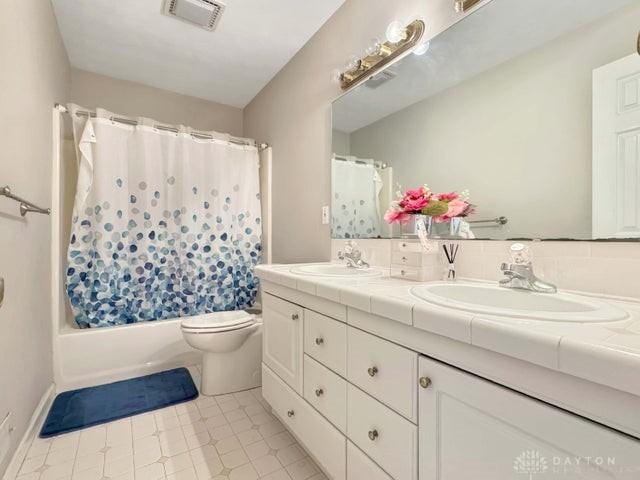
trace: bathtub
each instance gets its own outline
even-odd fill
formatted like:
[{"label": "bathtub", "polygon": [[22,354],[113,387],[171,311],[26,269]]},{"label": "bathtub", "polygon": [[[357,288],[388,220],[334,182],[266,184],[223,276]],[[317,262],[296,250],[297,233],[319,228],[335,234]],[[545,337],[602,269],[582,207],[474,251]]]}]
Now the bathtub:
[{"label": "bathtub", "polygon": [[66,325],[60,329],[54,339],[54,375],[56,386],[58,392],[135,377],[182,366],[188,366],[201,363],[201,353],[192,348],[184,341],[180,327],[181,319],[173,319],[112,327],[88,329],[79,329]]}]

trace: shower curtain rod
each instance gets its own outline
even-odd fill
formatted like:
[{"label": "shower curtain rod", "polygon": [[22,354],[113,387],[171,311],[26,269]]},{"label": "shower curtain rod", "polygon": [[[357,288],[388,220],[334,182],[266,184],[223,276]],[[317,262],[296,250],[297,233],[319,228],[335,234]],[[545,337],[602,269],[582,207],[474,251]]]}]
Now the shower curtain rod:
[{"label": "shower curtain rod", "polygon": [[[245,139],[232,137],[228,140],[231,144],[246,146],[255,146],[260,151],[267,149],[270,146],[266,143],[261,143],[259,144],[255,141],[252,142]],[[136,120],[114,116],[109,119],[113,121],[127,125],[136,126],[139,124]],[[195,132],[193,131],[189,133],[194,137],[200,139],[211,140],[215,138],[212,135],[200,132]],[[179,132],[178,128],[158,124],[153,127],[159,130],[175,133]],[[78,111],[75,115],[82,117],[88,117],[95,118],[97,113],[90,111]],[[70,113],[67,108],[63,105],[56,103],[54,107],[63,113]]]},{"label": "shower curtain rod", "polygon": [[[357,159],[357,157],[353,157],[353,159],[343,156],[338,155],[334,155],[334,159],[339,160],[337,161],[352,162],[357,164],[366,165],[371,165],[367,162],[365,160]],[[381,169],[385,169],[389,167],[386,163],[373,160],[374,167]]]}]

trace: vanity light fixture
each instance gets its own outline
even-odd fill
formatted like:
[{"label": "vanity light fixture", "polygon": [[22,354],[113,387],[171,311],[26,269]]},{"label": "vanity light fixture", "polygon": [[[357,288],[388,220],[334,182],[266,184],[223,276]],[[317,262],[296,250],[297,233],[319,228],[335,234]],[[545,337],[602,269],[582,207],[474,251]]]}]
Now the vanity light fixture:
[{"label": "vanity light fixture", "polygon": [[426,41],[428,42],[423,42],[415,46],[412,52],[414,54],[420,56],[425,54],[430,48],[430,42]]},{"label": "vanity light fixture", "polygon": [[478,4],[483,0],[456,0],[454,6],[456,12],[459,13],[465,13]]},{"label": "vanity light fixture", "polygon": [[378,40],[374,41],[373,45],[366,50],[364,57],[350,61],[345,71],[338,75],[342,90],[346,90],[366,79],[371,77],[387,65],[412,51],[418,50],[417,54],[425,53],[428,49],[428,42],[420,43],[426,31],[426,22],[422,19],[417,19],[405,26],[401,22],[395,21],[390,24],[386,32],[387,41],[383,43]]}]

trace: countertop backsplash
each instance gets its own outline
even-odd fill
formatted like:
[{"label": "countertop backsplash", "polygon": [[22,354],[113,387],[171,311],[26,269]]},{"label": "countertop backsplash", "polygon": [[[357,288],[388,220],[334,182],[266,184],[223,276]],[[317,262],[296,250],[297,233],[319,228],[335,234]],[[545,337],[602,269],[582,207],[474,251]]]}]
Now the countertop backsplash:
[{"label": "countertop backsplash", "polygon": [[[562,289],[629,298],[640,301],[640,243],[615,242],[528,241],[523,243],[529,246],[533,254],[534,270],[538,276]],[[510,241],[461,241],[456,263],[457,277],[494,281],[501,279],[500,263],[509,261],[509,247],[516,242]],[[385,239],[356,239],[358,246],[364,253],[365,259],[373,266],[388,268],[391,262],[391,243],[395,240]],[[337,254],[343,247],[345,241],[334,239],[332,243],[332,261],[338,261]]]}]

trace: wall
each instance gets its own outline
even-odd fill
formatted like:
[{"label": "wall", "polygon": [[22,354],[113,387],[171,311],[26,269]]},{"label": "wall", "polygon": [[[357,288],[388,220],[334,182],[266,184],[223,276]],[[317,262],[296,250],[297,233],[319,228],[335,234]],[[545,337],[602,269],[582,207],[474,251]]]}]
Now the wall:
[{"label": "wall", "polygon": [[[0,18],[0,137],[2,152],[0,159],[0,182],[11,186],[15,192],[40,205],[47,206],[51,203],[52,109],[54,102],[65,102],[68,98],[69,64],[57,27],[50,2],[39,0],[5,0]],[[52,383],[50,259],[50,217],[31,213],[24,219],[19,216],[17,203],[0,197],[0,276],[4,276],[6,292],[4,304],[0,309],[0,421],[11,410],[13,414],[10,457],[27,428],[29,420],[40,400]],[[0,475],[7,468],[6,459],[0,466]]]},{"label": "wall", "polygon": [[256,97],[244,110],[245,135],[271,143],[273,151],[273,262],[293,262],[326,260],[330,258],[331,246],[329,225],[321,225],[321,206],[330,204],[331,112],[331,103],[341,92],[340,87],[331,80],[332,70],[342,68],[349,56],[363,52],[374,36],[383,36],[388,23],[396,19],[404,20],[418,13],[430,17],[429,10],[441,2],[426,2],[419,0],[407,0],[400,2],[389,2],[385,0],[348,0]]},{"label": "wall", "polygon": [[100,107],[122,115],[136,117],[141,116],[151,118],[160,122],[170,124],[181,124],[201,130],[212,130],[222,133],[229,133],[235,136],[243,136],[243,114],[241,109],[136,83],[117,79],[72,68],[71,81],[71,101],[84,107],[93,109]]},{"label": "wall", "polygon": [[[594,69],[632,54],[640,16],[640,6],[636,4],[607,16],[590,25],[563,36],[535,50],[481,74],[440,94],[417,103],[351,134],[351,154],[363,158],[371,158],[391,163],[398,182],[406,188],[413,187],[421,180],[437,191],[470,189],[472,202],[478,205],[478,218],[508,217],[510,222],[502,232],[486,229],[476,232],[479,236],[569,238],[591,238],[592,94],[592,73]],[[544,215],[533,214],[539,205],[548,204]],[[555,208],[547,203],[551,198],[561,202],[563,208]]]}]

